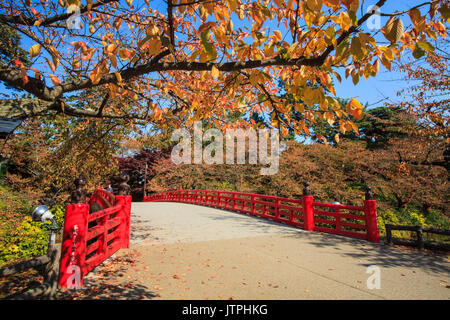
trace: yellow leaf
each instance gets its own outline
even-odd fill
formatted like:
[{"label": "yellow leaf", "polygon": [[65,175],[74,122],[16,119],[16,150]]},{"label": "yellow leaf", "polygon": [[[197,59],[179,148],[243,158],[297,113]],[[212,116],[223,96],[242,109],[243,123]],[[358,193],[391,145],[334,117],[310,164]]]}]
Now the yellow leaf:
[{"label": "yellow leaf", "polygon": [[325,5],[333,9],[338,9],[340,6],[340,1],[338,0],[323,0],[324,5]]},{"label": "yellow leaf", "polygon": [[357,12],[359,5],[359,0],[341,0],[341,1],[349,10],[350,11]]},{"label": "yellow leaf", "polygon": [[230,9],[231,12],[234,12],[236,10],[237,6],[237,0],[227,0],[227,4]]},{"label": "yellow leaf", "polygon": [[304,113],[305,109],[303,104],[297,103],[296,103],[294,107],[296,111],[301,112],[299,113]]},{"label": "yellow leaf", "polygon": [[306,4],[309,9],[313,11],[320,11],[322,6],[322,0],[306,0]]},{"label": "yellow leaf", "polygon": [[347,105],[346,110],[349,114],[353,115],[355,118],[360,119],[361,119],[363,106],[361,104],[359,101],[353,98]]},{"label": "yellow leaf", "polygon": [[116,78],[119,85],[122,85],[122,78],[120,73],[118,72],[114,72]]},{"label": "yellow leaf", "polygon": [[213,65],[211,71],[212,76],[216,79],[218,79],[218,78],[220,74],[220,72],[217,67]]},{"label": "yellow leaf", "polygon": [[260,78],[259,79],[259,74],[256,70],[255,72],[252,72],[250,76],[250,83],[254,86],[258,85]]},{"label": "yellow leaf", "polygon": [[274,39],[275,37],[275,41],[278,41],[282,39],[282,33],[278,30],[274,30],[273,32],[275,36]]},{"label": "yellow leaf", "polygon": [[127,60],[129,58],[129,54],[130,55],[128,50],[124,48],[123,49],[119,49],[119,57],[123,60]]},{"label": "yellow leaf", "polygon": [[339,134],[337,134],[334,136],[334,140],[337,142],[335,143],[339,143]]},{"label": "yellow leaf", "polygon": [[148,53],[153,56],[161,52],[162,43],[160,39],[158,38],[154,38],[150,40],[148,46]]},{"label": "yellow leaf", "polygon": [[116,68],[117,68],[117,60],[115,55],[111,55],[110,57],[110,61],[113,67]]},{"label": "yellow leaf", "polygon": [[30,54],[31,58],[35,57],[36,56],[40,53],[41,47],[41,45],[40,44],[37,44],[33,45],[30,49]]},{"label": "yellow leaf", "polygon": [[323,116],[324,116],[325,120],[330,124],[328,125],[333,125],[335,121],[335,119],[332,113],[330,112],[325,112]]}]

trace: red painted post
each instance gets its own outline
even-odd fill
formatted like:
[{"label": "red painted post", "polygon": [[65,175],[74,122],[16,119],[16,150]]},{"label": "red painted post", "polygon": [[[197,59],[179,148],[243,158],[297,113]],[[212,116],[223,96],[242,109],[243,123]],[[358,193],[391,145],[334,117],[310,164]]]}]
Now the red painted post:
[{"label": "red painted post", "polygon": [[364,203],[364,208],[366,223],[367,240],[371,242],[379,243],[380,239],[378,227],[377,216],[376,201],[374,200],[365,200]]},{"label": "red painted post", "polygon": [[314,229],[314,219],[313,198],[309,186],[309,182],[305,182],[304,185],[302,200],[303,217],[304,223],[304,230],[309,231],[313,231]]},{"label": "red painted post", "polygon": [[276,201],[276,207],[275,205],[276,211],[276,219],[280,219],[280,208],[279,210],[280,201],[278,198]]},{"label": "red painted post", "polygon": [[304,222],[304,230],[309,231],[313,231],[314,229],[314,222],[313,207],[312,202],[313,204],[313,196],[303,196],[302,199],[303,218]]},{"label": "red painted post", "polygon": [[289,209],[289,221],[292,223],[296,222],[295,221],[294,215],[294,211],[291,209]]},{"label": "red painted post", "polygon": [[74,288],[83,285],[83,274],[82,270],[84,269],[86,248],[86,240],[88,224],[89,206],[88,204],[68,204],[66,207],[65,220],[61,250],[61,254],[59,276],[59,286],[62,288]]},{"label": "red painted post", "polygon": [[367,186],[366,189],[365,199],[364,204],[364,208],[366,224],[367,240],[371,242],[379,243],[380,241],[378,226],[377,215],[376,201],[373,199],[373,195],[371,191],[371,188]]},{"label": "red painted post", "polygon": [[335,208],[334,210],[335,214],[335,220],[336,224],[335,225],[335,229],[336,231],[340,231],[342,230],[341,221],[341,215],[340,210],[339,208]]},{"label": "red painted post", "polygon": [[233,193],[232,196],[233,200],[232,198],[233,203],[233,207],[232,207],[234,211],[236,208],[236,193]]},{"label": "red painted post", "polygon": [[255,198],[252,194],[251,199],[251,214],[254,215],[255,213],[255,204],[254,200],[255,202]]},{"label": "red painted post", "polygon": [[118,203],[120,202],[122,203],[122,207],[119,213],[121,217],[121,234],[120,236],[121,248],[129,248],[130,228],[130,217],[132,197],[130,196],[123,196],[117,195],[119,196],[116,196]]}]

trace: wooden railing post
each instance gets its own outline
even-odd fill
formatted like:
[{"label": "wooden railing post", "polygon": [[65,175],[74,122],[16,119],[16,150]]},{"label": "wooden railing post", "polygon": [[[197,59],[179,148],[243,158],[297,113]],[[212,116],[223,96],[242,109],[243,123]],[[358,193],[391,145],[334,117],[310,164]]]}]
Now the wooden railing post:
[{"label": "wooden railing post", "polygon": [[314,229],[314,217],[313,200],[313,196],[311,195],[311,191],[309,187],[309,182],[304,182],[304,184],[302,200],[303,218],[304,222],[304,230],[309,231],[313,231]]},{"label": "wooden railing post", "polygon": [[364,205],[364,209],[366,224],[367,240],[371,242],[379,243],[380,241],[377,218],[377,213],[376,202],[373,198],[373,195],[371,191],[371,188],[367,186],[366,191]]},{"label": "wooden railing post", "polygon": [[393,244],[392,233],[391,225],[389,224],[385,224],[386,234],[386,243],[387,245],[391,245]]},{"label": "wooden railing post", "polygon": [[66,207],[65,220],[61,250],[61,256],[59,272],[59,286],[63,288],[74,288],[82,286],[83,282],[83,270],[85,262],[86,242],[86,238],[88,225],[89,205],[87,204],[68,204]]},{"label": "wooden railing post", "polygon": [[417,234],[417,245],[419,250],[423,250],[424,248],[423,231],[423,227],[421,226],[417,226],[416,232]]}]

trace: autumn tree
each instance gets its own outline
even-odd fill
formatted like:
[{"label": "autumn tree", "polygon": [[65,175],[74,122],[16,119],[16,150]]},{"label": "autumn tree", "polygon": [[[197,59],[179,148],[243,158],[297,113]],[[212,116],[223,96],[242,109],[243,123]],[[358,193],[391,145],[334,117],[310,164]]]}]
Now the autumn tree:
[{"label": "autumn tree", "polygon": [[159,161],[170,159],[171,147],[162,147],[161,149],[157,148],[152,149],[148,148],[143,148],[136,153],[127,157],[121,157],[117,159],[120,172],[128,174],[129,178],[130,178],[128,183],[131,188],[131,193],[134,201],[141,201],[144,191],[144,186],[147,181],[152,179],[156,175],[155,166]]},{"label": "autumn tree", "polygon": [[[281,79],[287,83],[288,92],[306,103],[308,107],[303,111],[305,119],[318,113],[327,120],[332,119],[342,124],[343,131],[353,130],[350,120],[361,115],[362,105],[353,98],[343,110],[337,100],[332,79],[341,80],[337,70],[345,68],[355,84],[362,78],[368,78],[377,74],[381,64],[389,70],[393,60],[398,59],[403,52],[432,51],[429,40],[446,36],[445,22],[449,20],[449,5],[447,0],[437,0],[420,3],[400,11],[384,12],[384,6],[393,0],[379,0],[375,4],[389,20],[382,30],[384,38],[380,37],[378,30],[369,30],[365,23],[378,16],[377,10],[368,10],[362,0],[330,0],[250,1],[168,0],[156,8],[156,2],[127,0],[126,5],[116,0],[61,0],[57,1],[5,0],[0,5],[0,22],[21,34],[30,45],[30,67],[19,60],[0,68],[0,80],[8,85],[26,91],[30,96],[17,99],[11,96],[0,101],[0,115],[16,118],[21,118],[58,113],[82,117],[141,119],[159,126],[189,126],[194,120],[207,119],[217,127],[225,127],[221,120],[233,111],[288,114],[292,106],[278,96],[277,81]],[[285,123],[290,123],[296,134],[307,128],[305,122],[287,119]],[[87,91],[96,87],[100,93],[88,104],[84,103]],[[287,130],[276,116],[270,125],[282,127],[283,134]],[[254,125],[251,121],[237,121],[234,125]],[[313,104],[320,104],[320,110],[313,108]]]},{"label": "autumn tree", "polygon": [[121,142],[130,132],[129,127],[125,125],[125,120],[115,119],[91,119],[72,117],[69,122],[64,115],[56,115],[52,117],[40,117],[27,120],[7,142],[1,152],[2,156],[9,160],[9,168],[7,176],[9,183],[19,190],[38,190],[43,196],[50,197],[67,194],[74,188],[73,179],[81,175],[86,179],[90,190],[99,185],[103,185],[110,175],[118,173],[117,161],[113,158],[120,150]]},{"label": "autumn tree", "polygon": [[450,57],[449,52],[450,46],[449,40],[445,39],[441,41],[436,41],[436,50],[429,52],[422,50],[415,53],[417,60],[413,61],[409,60],[402,62],[398,68],[412,84],[408,87],[397,94],[402,97],[402,101],[394,105],[396,107],[406,111],[409,115],[415,119],[417,126],[413,133],[425,140],[431,145],[440,149],[441,157],[432,161],[427,157],[423,157],[422,161],[413,161],[413,164],[419,164],[427,166],[433,166],[435,165],[443,167],[450,172],[450,116],[449,112],[450,108],[450,78],[449,67]]}]

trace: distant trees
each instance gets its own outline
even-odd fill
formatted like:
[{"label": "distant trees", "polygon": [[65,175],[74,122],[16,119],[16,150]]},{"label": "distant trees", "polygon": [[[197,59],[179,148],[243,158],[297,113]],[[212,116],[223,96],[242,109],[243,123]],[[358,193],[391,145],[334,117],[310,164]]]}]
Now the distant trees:
[{"label": "distant trees", "polygon": [[277,174],[272,176],[261,176],[259,173],[260,165],[174,165],[169,157],[154,163],[152,171],[153,178],[148,182],[148,190],[155,192],[177,189],[181,187],[185,189],[216,189],[276,195],[295,198],[302,194],[302,183],[307,180],[311,182],[311,187],[317,199],[323,201],[338,201],[342,203],[359,205],[363,199],[365,185],[370,185],[373,189],[382,211],[389,209],[404,210],[408,208],[415,208],[420,212],[426,213],[432,209],[439,210],[444,214],[450,210],[450,204],[444,195],[449,193],[450,187],[446,170],[439,166],[426,166],[419,164],[428,157],[428,161],[440,160],[442,144],[436,145],[421,138],[392,138],[388,147],[369,149],[366,142],[361,140],[344,140],[335,146],[320,144],[304,145],[294,141],[286,141],[287,146],[280,159],[280,168]]},{"label": "distant trees", "polygon": [[144,148],[140,150],[135,154],[127,157],[121,157],[117,158],[118,162],[118,166],[121,173],[126,173],[131,178],[128,182],[131,188],[131,194],[133,197],[133,201],[142,201],[142,197],[144,193],[145,170],[147,180],[151,180],[156,175],[155,164],[163,160],[170,158],[171,150],[170,146],[159,148]]},{"label": "distant trees", "polygon": [[[392,139],[397,138],[405,138],[413,134],[414,130],[418,128],[415,119],[410,116],[406,111],[396,106],[383,106],[370,109],[364,109],[361,119],[353,121],[359,127],[357,131],[346,132],[345,134],[341,134],[341,139],[360,141],[366,141],[368,149],[375,149],[387,147]],[[340,129],[338,124],[329,125],[329,123],[320,120],[314,127],[314,131],[325,137],[330,145],[338,145],[334,138]],[[313,136],[313,140],[320,142],[322,141]]]}]

